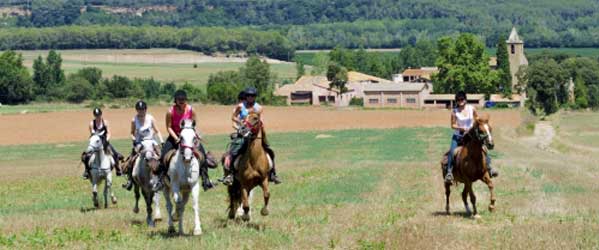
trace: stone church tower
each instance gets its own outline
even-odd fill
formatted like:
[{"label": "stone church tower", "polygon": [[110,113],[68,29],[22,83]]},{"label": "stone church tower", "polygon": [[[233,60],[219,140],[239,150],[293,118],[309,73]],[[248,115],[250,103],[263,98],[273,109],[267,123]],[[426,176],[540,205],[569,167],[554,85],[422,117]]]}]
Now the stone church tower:
[{"label": "stone church tower", "polygon": [[510,71],[512,78],[512,89],[514,90],[516,85],[518,82],[516,75],[521,65],[528,65],[528,61],[524,53],[524,42],[520,38],[517,32],[515,27],[513,27],[509,37],[507,41],[506,41],[508,49],[509,61],[510,67]]}]

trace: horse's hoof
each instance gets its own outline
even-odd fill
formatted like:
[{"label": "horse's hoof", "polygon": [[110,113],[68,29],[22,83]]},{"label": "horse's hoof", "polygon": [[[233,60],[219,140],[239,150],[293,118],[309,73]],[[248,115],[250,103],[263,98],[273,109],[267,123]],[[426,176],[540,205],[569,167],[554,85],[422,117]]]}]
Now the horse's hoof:
[{"label": "horse's hoof", "polygon": [[198,236],[202,234],[202,229],[200,228],[196,228],[198,229],[194,229],[193,234],[194,236]]},{"label": "horse's hoof", "polygon": [[155,224],[153,220],[149,219],[147,222],[148,227],[154,228],[155,226]]},{"label": "horse's hoof", "polygon": [[162,221],[162,217],[160,216],[154,216],[154,222],[158,222]]},{"label": "horse's hoof", "polygon": [[117,198],[116,197],[112,197],[112,201],[111,199],[112,203],[112,204],[116,205],[117,203]]},{"label": "horse's hoof", "polygon": [[176,233],[176,231],[174,227],[175,226],[169,226],[167,232],[169,233],[167,234],[172,234]]},{"label": "horse's hoof", "polygon": [[138,211],[140,211],[138,207],[134,207],[133,210],[133,212],[136,214],[140,212]]},{"label": "horse's hoof", "polygon": [[244,222],[246,222],[250,221],[250,215],[248,214],[243,214],[241,217]]},{"label": "horse's hoof", "polygon": [[490,204],[488,210],[489,208],[489,212],[494,212],[495,210],[495,206],[491,205]]},{"label": "horse's hoof", "polygon": [[264,216],[268,216],[269,214],[269,210],[265,207],[261,209],[261,215]]},{"label": "horse's hoof", "polygon": [[96,201],[94,201],[94,206],[95,208],[99,208],[99,203]]},{"label": "horse's hoof", "polygon": [[482,218],[480,215],[477,214],[473,216],[473,219],[478,220]]},{"label": "horse's hoof", "polygon": [[175,222],[179,221],[179,214],[177,212],[173,212],[172,216],[172,220]]},{"label": "horse's hoof", "polygon": [[106,210],[108,208],[108,204],[105,204],[104,207]]}]

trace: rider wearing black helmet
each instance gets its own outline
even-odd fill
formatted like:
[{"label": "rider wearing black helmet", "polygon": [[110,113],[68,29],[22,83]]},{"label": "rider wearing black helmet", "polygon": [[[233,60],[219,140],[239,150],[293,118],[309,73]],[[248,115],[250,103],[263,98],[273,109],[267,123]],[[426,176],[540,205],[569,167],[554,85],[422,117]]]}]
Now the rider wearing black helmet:
[{"label": "rider wearing black helmet", "polygon": [[[237,105],[232,115],[233,128],[237,131],[231,137],[232,141],[230,145],[228,154],[225,157],[225,172],[226,176],[221,180],[225,185],[232,185],[233,179],[232,171],[235,170],[230,166],[233,164],[245,142],[239,131],[242,129],[244,121],[251,111],[262,115],[263,109],[255,100],[258,94],[257,89],[253,87],[247,87],[243,92],[245,99]],[[277,175],[274,161],[275,157],[274,152],[264,140],[263,147],[272,160],[273,166],[269,175],[269,180],[280,185],[281,181]]]},{"label": "rider wearing black helmet", "polygon": [[[94,108],[93,113],[94,118],[89,124],[89,131],[91,135],[96,133],[101,134],[100,137],[102,139],[105,151],[108,148],[111,153],[115,163],[115,167],[117,176],[121,175],[120,161],[123,160],[123,156],[110,144],[111,134],[108,121],[102,118],[102,110],[99,108]],[[83,176],[84,180],[89,178],[89,166],[88,162],[90,154],[82,153],[82,161],[85,166],[85,170]]]}]

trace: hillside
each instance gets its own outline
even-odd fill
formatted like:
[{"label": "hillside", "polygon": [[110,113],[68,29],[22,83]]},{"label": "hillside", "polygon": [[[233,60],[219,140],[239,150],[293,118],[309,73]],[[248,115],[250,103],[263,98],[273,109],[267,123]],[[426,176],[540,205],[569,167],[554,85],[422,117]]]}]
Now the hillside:
[{"label": "hillside", "polygon": [[441,36],[464,32],[474,33],[482,37],[488,46],[495,45],[499,35],[507,33],[512,26],[517,26],[525,38],[528,47],[599,47],[599,39],[596,35],[599,31],[599,2],[591,0],[560,0],[538,1],[517,0],[507,1],[444,0],[440,1],[428,0],[418,1],[396,0],[382,0],[366,1],[342,0],[333,2],[324,0],[307,0],[303,1],[279,0],[246,1],[196,0],[147,0],[143,1],[123,0],[37,0],[32,2],[23,0],[10,0],[3,3],[4,26],[38,27],[68,25],[115,24],[139,26],[147,25],[185,27],[198,26],[251,26],[255,28],[278,31],[294,42],[297,49],[310,49],[329,48],[338,44],[347,47],[402,47],[419,39],[435,39]]}]

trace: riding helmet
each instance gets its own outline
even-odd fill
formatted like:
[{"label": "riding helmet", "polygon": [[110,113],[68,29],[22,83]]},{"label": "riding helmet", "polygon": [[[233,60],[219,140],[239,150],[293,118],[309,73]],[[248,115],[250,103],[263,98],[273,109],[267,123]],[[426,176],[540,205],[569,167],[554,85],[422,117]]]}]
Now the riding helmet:
[{"label": "riding helmet", "polygon": [[144,101],[140,100],[136,103],[135,108],[137,110],[147,110],[147,105]]},{"label": "riding helmet", "polygon": [[245,93],[246,92],[243,91],[239,92],[238,97],[238,101],[239,101],[245,100]]},{"label": "riding helmet", "polygon": [[464,98],[462,99],[467,100],[467,95],[464,91],[460,91],[456,93],[455,96],[455,100],[457,104],[457,100],[461,98]]},{"label": "riding helmet", "polygon": [[93,111],[93,115],[96,116],[101,116],[102,114],[102,110],[99,108],[95,108]]},{"label": "riding helmet", "polygon": [[183,90],[177,90],[174,95],[174,99],[176,100],[178,99],[182,99],[186,100],[187,99],[187,95],[185,91]]},{"label": "riding helmet", "polygon": [[254,87],[248,87],[244,90],[245,96],[257,96],[258,92],[257,94],[257,89]]}]

